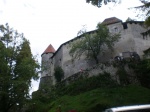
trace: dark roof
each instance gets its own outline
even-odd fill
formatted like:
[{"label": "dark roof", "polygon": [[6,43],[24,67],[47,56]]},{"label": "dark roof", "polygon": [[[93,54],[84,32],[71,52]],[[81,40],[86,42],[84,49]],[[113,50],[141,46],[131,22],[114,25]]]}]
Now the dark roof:
[{"label": "dark roof", "polygon": [[110,17],[112,18],[108,18],[106,19],[101,23],[107,25],[116,23],[121,22],[123,21],[115,17]]},{"label": "dark roof", "polygon": [[55,50],[51,44],[50,44],[42,54],[42,55],[46,53],[54,53],[55,51]]},{"label": "dark roof", "polygon": [[127,21],[123,23],[128,23],[132,24],[133,23],[138,24],[136,23],[143,24],[145,22],[143,21]]}]

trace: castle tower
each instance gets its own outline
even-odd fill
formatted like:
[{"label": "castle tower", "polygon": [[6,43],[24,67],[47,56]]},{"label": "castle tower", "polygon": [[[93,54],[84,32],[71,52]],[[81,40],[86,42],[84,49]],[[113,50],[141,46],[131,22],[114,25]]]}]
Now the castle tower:
[{"label": "castle tower", "polygon": [[42,65],[42,69],[40,83],[39,88],[41,88],[41,86],[46,84],[47,86],[52,84],[53,82],[52,81],[51,66],[51,58],[55,52],[55,50],[51,44],[50,44],[42,54],[41,56],[42,58],[42,63],[41,61]]}]

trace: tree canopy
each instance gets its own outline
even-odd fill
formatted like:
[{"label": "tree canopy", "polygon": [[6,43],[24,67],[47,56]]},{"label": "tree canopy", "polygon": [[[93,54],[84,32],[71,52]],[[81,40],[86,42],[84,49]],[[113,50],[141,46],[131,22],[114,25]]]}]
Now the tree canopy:
[{"label": "tree canopy", "polygon": [[39,65],[35,60],[31,52],[30,45],[29,41],[25,38],[23,34],[19,34],[17,31],[12,28],[10,28],[8,24],[4,25],[1,25],[0,28],[0,32],[2,36],[1,35],[0,42],[0,88],[0,111],[3,112],[7,112],[11,110],[11,112],[15,112],[22,108],[26,101],[29,97],[29,89],[31,85],[31,79],[38,79],[38,74],[37,70],[39,66]]},{"label": "tree canopy", "polygon": [[88,33],[83,31],[82,37],[83,36],[81,39],[79,39],[73,43],[72,43],[70,51],[70,55],[71,55],[75,58],[81,57],[80,56],[84,53],[85,53],[87,58],[91,58],[95,60],[97,64],[98,62],[99,64],[98,55],[99,55],[105,52],[106,48],[109,49],[113,50],[113,48],[114,42],[115,42],[120,38],[120,34],[113,33],[115,34],[110,33],[108,28],[102,24],[99,23],[97,26],[97,31],[96,29],[95,33],[91,34]]}]

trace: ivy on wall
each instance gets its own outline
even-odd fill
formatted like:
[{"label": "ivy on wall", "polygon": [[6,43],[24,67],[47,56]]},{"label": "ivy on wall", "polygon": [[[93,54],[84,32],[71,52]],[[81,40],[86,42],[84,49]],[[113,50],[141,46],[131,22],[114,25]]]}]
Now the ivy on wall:
[{"label": "ivy on wall", "polygon": [[61,82],[61,81],[64,77],[64,73],[63,69],[59,66],[55,67],[54,71],[54,75],[57,83],[60,82]]}]

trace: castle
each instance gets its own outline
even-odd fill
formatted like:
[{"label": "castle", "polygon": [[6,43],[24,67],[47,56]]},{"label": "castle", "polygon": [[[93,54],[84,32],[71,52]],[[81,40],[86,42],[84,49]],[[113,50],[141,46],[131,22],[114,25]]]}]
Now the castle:
[{"label": "castle", "polygon": [[[110,52],[109,50],[105,52],[105,54],[98,57],[99,61],[99,62],[103,62],[108,61],[114,59],[114,57],[119,56],[126,56],[124,55],[128,52],[136,52],[142,59],[143,51],[145,50],[149,48],[150,48],[150,40],[149,31],[145,26],[143,21],[133,21],[121,22],[123,21],[115,17],[105,19],[102,23],[106,25],[107,25],[108,29],[109,29],[110,33],[120,33],[121,35],[121,37],[118,42],[115,43],[113,52]],[[42,70],[40,82],[40,85],[45,82],[48,82],[48,84],[53,85],[56,83],[54,76],[54,68],[58,66],[59,66],[63,69],[64,73],[64,79],[68,78],[69,77],[74,74],[75,74],[81,70],[84,70],[96,64],[94,60],[85,59],[85,55],[81,56],[81,58],[73,60],[69,53],[70,49],[70,45],[75,41],[83,37],[83,35],[80,35],[64,43],[55,51],[55,50],[51,44],[50,44],[42,54],[41,56],[42,58]],[[89,32],[86,33],[92,34],[96,31],[91,31]]]}]

